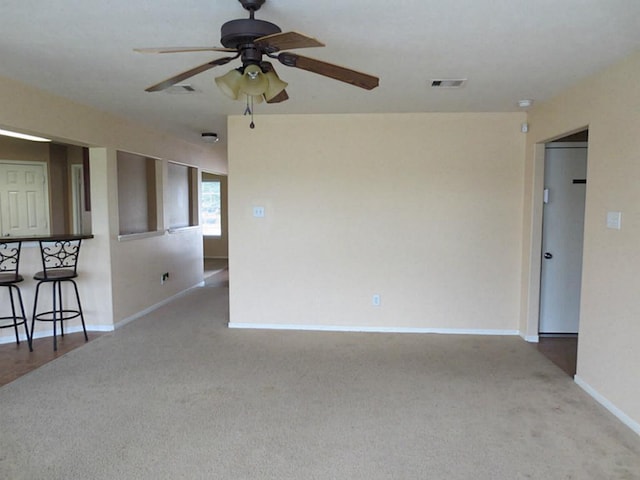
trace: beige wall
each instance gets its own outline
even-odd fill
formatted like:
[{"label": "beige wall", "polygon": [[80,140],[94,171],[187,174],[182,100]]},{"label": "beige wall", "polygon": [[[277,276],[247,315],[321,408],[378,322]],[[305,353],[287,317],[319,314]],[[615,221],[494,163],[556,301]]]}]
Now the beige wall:
[{"label": "beige wall", "polygon": [[[581,83],[548,102],[535,107],[529,114],[530,131],[527,137],[525,181],[525,198],[522,300],[521,330],[529,335],[537,335],[537,323],[541,206],[543,156],[539,144],[566,133],[589,126],[588,178],[586,202],[582,292],[577,372],[577,381],[640,432],[640,387],[638,342],[640,338],[640,305],[638,301],[640,262],[640,106],[640,52],[619,64]],[[608,211],[622,211],[622,230],[606,229],[606,215]]]},{"label": "beige wall", "polygon": [[[140,125],[44,92],[5,78],[0,78],[0,126],[24,132],[43,135],[64,143],[90,146],[92,221],[92,232],[95,237],[84,242],[79,269],[82,278],[79,283],[89,325],[95,329],[108,329],[200,282],[203,278],[202,251],[202,238],[198,228],[172,235],[164,232],[156,237],[119,241],[117,185],[117,149],[159,159],[163,165],[159,177],[160,188],[166,186],[166,162],[174,161],[216,172],[226,174],[226,155],[222,147],[188,143],[164,133],[151,130]],[[35,266],[30,259],[32,251],[28,251],[24,263],[24,273],[27,277]],[[170,281],[160,286],[160,273],[171,271]],[[30,297],[31,280],[25,283],[27,304]],[[49,329],[50,324],[38,327],[38,335]],[[157,220],[163,230],[166,221],[164,217]],[[163,202],[159,192],[159,204],[162,212]],[[10,332],[2,332],[10,340]]]},{"label": "beige wall", "polygon": [[9,137],[0,136],[0,159],[5,160],[14,160],[40,162],[49,162],[49,143],[35,142],[29,142]]},{"label": "beige wall", "polygon": [[[410,329],[512,333],[518,330],[522,208],[522,186],[525,137],[519,130],[525,114],[446,114],[261,116],[255,130],[249,130],[243,117],[230,117],[229,183],[231,323],[329,328]],[[253,218],[252,206],[265,206],[266,218]],[[372,307],[372,295],[381,295],[381,307]]]},{"label": "beige wall", "polygon": [[138,124],[33,88],[6,78],[0,77],[0,98],[2,102],[0,113],[0,126],[10,129],[17,129],[22,132],[44,135],[64,143],[106,147],[157,158],[172,160],[224,174],[227,172],[226,157],[223,146],[204,144],[191,144],[162,132],[155,131]]}]

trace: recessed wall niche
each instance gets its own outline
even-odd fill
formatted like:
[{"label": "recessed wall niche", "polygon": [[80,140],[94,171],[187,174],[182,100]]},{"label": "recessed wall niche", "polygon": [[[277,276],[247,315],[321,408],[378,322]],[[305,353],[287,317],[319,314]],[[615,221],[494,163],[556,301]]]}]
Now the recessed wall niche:
[{"label": "recessed wall niche", "polygon": [[117,157],[118,196],[119,228],[120,235],[129,235],[156,231],[158,227],[156,173],[158,168],[156,159],[119,151]]},{"label": "recessed wall niche", "polygon": [[197,199],[197,169],[193,167],[171,162],[169,162],[167,174],[168,178],[167,191],[167,195],[165,201],[168,226],[173,229],[187,227],[197,225],[197,214],[198,210]]}]

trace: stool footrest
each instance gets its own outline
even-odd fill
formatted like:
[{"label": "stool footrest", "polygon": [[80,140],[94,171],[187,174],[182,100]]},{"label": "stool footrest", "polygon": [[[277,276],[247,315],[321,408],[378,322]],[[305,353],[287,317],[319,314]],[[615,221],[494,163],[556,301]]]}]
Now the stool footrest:
[{"label": "stool footrest", "polygon": [[[16,326],[14,325],[19,325],[20,325],[26,322],[26,318],[25,317],[17,316],[16,317],[10,316],[2,316],[4,317],[0,317],[0,322],[8,320],[12,321],[12,323],[5,325],[0,325],[0,328],[7,328]],[[15,324],[13,322],[15,317]]]},{"label": "stool footrest", "polygon": [[63,310],[41,312],[35,315],[33,319],[40,321],[47,321],[51,322],[56,321],[63,321],[70,320],[76,318],[81,317],[82,313],[78,310],[63,309]]}]

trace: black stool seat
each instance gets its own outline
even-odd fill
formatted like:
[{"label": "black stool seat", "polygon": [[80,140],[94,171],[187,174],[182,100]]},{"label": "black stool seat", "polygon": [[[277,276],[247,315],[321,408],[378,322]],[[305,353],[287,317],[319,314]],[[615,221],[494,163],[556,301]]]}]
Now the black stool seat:
[{"label": "black stool seat", "polygon": [[40,271],[35,274],[33,278],[40,281],[45,282],[52,282],[62,280],[76,278],[78,275],[73,270],[61,269],[59,270],[49,270],[48,272]]},{"label": "black stool seat", "polygon": [[[61,336],[64,336],[64,321],[80,317],[86,342],[88,339],[85,323],[77,285],[74,279],[78,277],[77,272],[77,264],[81,242],[80,238],[72,240],[39,240],[42,260],[43,270],[36,273],[33,278],[38,281],[36,288],[33,310],[32,323],[32,333],[36,321],[53,322],[53,343],[54,351],[57,350],[57,323],[60,323]],[[38,311],[39,291],[42,284],[52,284],[52,309]],[[71,308],[64,306],[62,284],[67,282],[72,285],[75,295],[75,306]]]},{"label": "black stool seat", "polygon": [[[7,287],[9,291],[9,298],[11,306],[11,316],[0,316],[0,328],[13,328],[15,332],[16,343],[20,345],[20,339],[18,329],[18,325],[23,325],[30,351],[32,351],[32,339],[27,324],[20,288],[16,285],[24,280],[23,276],[18,273],[21,248],[21,241],[4,241],[0,243],[0,287]],[[17,303],[14,295],[15,293],[17,296]],[[19,306],[19,312],[15,308]],[[5,324],[6,321],[10,321],[10,323]]]},{"label": "black stool seat", "polygon": [[24,279],[22,275],[11,273],[0,273],[0,286],[8,286],[12,284],[18,283],[23,281]]}]

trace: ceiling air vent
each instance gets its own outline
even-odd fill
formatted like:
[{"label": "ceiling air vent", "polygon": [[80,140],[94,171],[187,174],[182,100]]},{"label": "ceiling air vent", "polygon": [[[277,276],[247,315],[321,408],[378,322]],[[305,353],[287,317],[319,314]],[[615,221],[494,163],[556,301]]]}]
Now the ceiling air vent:
[{"label": "ceiling air vent", "polygon": [[190,84],[176,84],[165,89],[164,92],[171,94],[186,94],[195,93],[198,91]]},{"label": "ceiling air vent", "polygon": [[463,87],[466,83],[467,79],[432,79],[431,82],[431,88],[459,88]]}]

